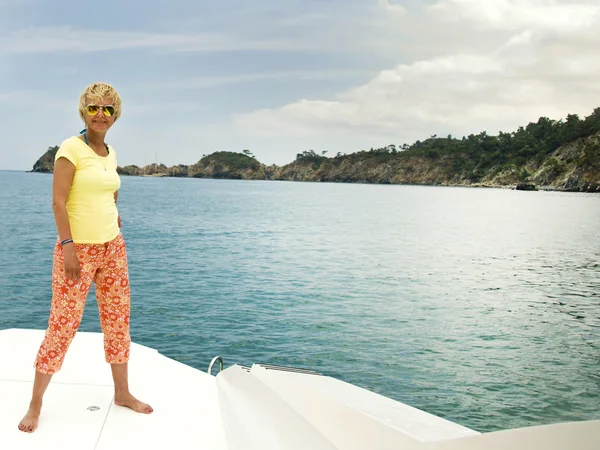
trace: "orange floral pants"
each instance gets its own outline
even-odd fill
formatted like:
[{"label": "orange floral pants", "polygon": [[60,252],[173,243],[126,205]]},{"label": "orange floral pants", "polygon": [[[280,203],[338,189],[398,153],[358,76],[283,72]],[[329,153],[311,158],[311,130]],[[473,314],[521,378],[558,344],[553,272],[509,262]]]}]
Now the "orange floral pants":
[{"label": "orange floral pants", "polygon": [[128,363],[131,341],[129,331],[130,307],[130,292],[126,246],[123,236],[119,233],[115,239],[105,244],[75,244],[81,270],[80,278],[77,282],[65,276],[63,249],[58,242],[55,247],[53,260],[52,283],[52,299],[50,315],[44,339],[39,349],[34,365],[37,371],[46,374],[57,373],[61,368],[68,349],[76,333],[82,319],[86,298],[93,282],[96,286],[96,294],[102,331],[104,336],[104,349],[106,362],[112,364]]}]

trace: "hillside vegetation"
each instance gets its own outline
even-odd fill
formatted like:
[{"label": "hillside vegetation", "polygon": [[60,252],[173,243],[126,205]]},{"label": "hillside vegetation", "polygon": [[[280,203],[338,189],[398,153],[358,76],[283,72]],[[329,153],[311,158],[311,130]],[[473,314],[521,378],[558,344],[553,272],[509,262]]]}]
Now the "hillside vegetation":
[{"label": "hillside vegetation", "polygon": [[[571,113],[565,120],[554,121],[544,117],[512,132],[501,132],[495,137],[484,132],[459,138],[432,136],[426,140],[400,146],[392,144],[382,148],[373,148],[352,153],[328,156],[326,151],[318,153],[311,149],[297,154],[294,161],[284,166],[266,165],[259,162],[248,149],[240,153],[221,151],[205,156],[192,166],[180,165],[170,167],[160,164],[152,164],[144,167],[130,166],[119,168],[120,174],[139,176],[165,176],[211,178],[366,183],[506,187],[525,186],[529,188],[553,189],[571,191],[600,192],[600,107],[583,120]],[[57,147],[52,147],[35,163],[33,171],[51,172]]]}]

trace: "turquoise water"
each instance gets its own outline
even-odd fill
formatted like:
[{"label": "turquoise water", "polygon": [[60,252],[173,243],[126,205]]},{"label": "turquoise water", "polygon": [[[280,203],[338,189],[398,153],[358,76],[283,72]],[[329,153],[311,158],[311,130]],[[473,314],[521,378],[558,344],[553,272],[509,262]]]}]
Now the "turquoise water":
[{"label": "turquoise water", "polygon": [[[205,371],[213,355],[222,355],[226,365],[259,362],[310,368],[355,384],[480,431],[487,431],[563,421],[600,418],[600,236],[600,195],[461,188],[123,177],[119,203],[130,260],[133,305],[132,338],[169,356]],[[14,327],[45,328],[49,310],[52,252],[56,234],[51,208],[51,175],[0,171],[0,329]],[[80,329],[84,331],[100,331],[93,290]]]}]

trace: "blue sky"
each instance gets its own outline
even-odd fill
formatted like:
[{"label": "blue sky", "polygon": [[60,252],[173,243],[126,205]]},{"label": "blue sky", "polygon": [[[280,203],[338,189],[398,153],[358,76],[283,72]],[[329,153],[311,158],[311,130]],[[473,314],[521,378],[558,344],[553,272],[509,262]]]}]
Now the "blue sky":
[{"label": "blue sky", "polygon": [[133,8],[126,3],[109,0],[100,3],[65,1],[59,3],[40,0],[0,0],[0,169],[28,170],[50,145],[56,145],[83,128],[77,113],[78,94],[93,80],[113,83],[123,98],[123,116],[112,129],[107,139],[116,149],[120,165],[162,162],[168,165],[192,164],[213,151],[250,149],[262,163],[286,164],[303,150],[351,153],[365,148],[414,142],[434,134],[461,136],[469,133],[511,131],[543,115],[558,120],[570,113],[587,115],[600,105],[600,58],[596,57],[600,42],[600,5],[597,0],[503,0],[475,2],[464,0],[401,1],[397,0],[268,0],[211,2],[149,0]]}]

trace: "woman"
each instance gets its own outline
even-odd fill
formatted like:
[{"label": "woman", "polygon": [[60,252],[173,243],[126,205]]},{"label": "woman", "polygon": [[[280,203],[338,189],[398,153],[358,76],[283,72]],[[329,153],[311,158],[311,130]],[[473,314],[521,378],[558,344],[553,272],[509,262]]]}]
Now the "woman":
[{"label": "woman", "polygon": [[44,394],[54,373],[60,370],[67,351],[80,324],[86,298],[92,283],[96,284],[96,293],[104,342],[105,359],[111,366],[115,390],[114,404],[142,413],[153,412],[150,406],[138,400],[129,392],[128,383],[130,292],[126,248],[120,229],[121,222],[116,205],[120,183],[114,149],[105,143],[106,134],[121,114],[121,98],[113,87],[104,83],[94,83],[86,88],[80,98],[79,113],[86,126],[81,135],[66,139],[56,153],[53,180],[52,206],[58,233],[58,239],[54,251],[52,281],[52,302],[48,326],[34,363],[36,370],[32,397],[28,412],[18,426],[21,431],[32,432],[37,428]]}]

